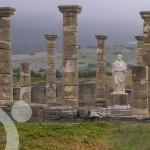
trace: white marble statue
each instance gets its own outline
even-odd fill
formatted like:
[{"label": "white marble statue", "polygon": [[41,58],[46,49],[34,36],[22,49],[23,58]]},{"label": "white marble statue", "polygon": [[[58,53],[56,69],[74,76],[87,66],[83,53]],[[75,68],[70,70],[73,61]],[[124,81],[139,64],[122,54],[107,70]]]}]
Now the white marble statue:
[{"label": "white marble statue", "polygon": [[113,78],[113,84],[114,90],[113,94],[126,94],[125,91],[125,81],[127,70],[127,66],[125,62],[123,60],[123,56],[121,55],[119,55],[118,54],[117,59],[113,64],[112,72]]}]

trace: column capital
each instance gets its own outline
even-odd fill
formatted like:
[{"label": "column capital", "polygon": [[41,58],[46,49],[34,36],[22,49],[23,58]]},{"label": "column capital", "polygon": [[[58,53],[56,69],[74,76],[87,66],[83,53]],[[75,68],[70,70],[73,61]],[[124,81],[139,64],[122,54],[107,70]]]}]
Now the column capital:
[{"label": "column capital", "polygon": [[144,37],[145,36],[140,35],[142,36],[138,35],[140,36],[135,36],[135,39],[138,41],[143,41]]},{"label": "column capital", "polygon": [[142,18],[142,19],[146,20],[150,20],[150,11],[144,11],[140,12],[140,14]]},{"label": "column capital", "polygon": [[14,12],[17,11],[13,8],[9,7],[0,7],[0,17],[11,17],[9,16],[14,15]]},{"label": "column capital", "polygon": [[50,35],[46,34],[45,37],[48,41],[55,41],[57,39],[57,35]]},{"label": "column capital", "polygon": [[63,6],[58,6],[60,12],[63,13],[69,14],[70,13],[76,14],[80,14],[82,9],[82,7],[78,5],[61,5]]},{"label": "column capital", "polygon": [[103,35],[95,35],[96,39],[99,40],[106,40],[107,38],[107,36]]}]

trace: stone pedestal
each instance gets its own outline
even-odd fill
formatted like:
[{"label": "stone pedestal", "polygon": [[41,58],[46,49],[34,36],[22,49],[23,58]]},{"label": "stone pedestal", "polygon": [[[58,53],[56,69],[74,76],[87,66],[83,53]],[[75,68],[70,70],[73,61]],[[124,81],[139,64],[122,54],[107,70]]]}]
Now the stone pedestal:
[{"label": "stone pedestal", "polygon": [[106,95],[105,88],[105,74],[106,70],[105,57],[105,51],[106,41],[107,37],[102,35],[97,35],[95,36],[97,40],[97,58],[96,73],[96,97],[94,105],[104,107],[106,107],[106,100],[105,93]]},{"label": "stone pedestal", "polygon": [[60,6],[58,7],[61,13],[63,13],[63,60],[62,71],[63,93],[63,97],[64,105],[71,106],[77,106],[78,104],[78,68],[77,64],[78,58],[78,23],[77,16],[80,12],[81,14],[81,7],[76,5],[70,5],[66,6]]},{"label": "stone pedestal", "polygon": [[144,65],[143,56],[144,52],[143,45],[143,36],[135,36],[135,38],[137,41],[137,45],[136,58],[136,64],[139,65]]},{"label": "stone pedestal", "polygon": [[55,47],[57,36],[55,35],[45,35],[46,40],[47,39],[48,44],[47,48],[48,46],[47,57],[47,63],[46,74],[47,78],[46,85],[46,98],[45,102],[46,104],[55,105],[57,103],[56,100],[56,69],[55,64],[56,66],[55,61]]},{"label": "stone pedestal", "polygon": [[116,106],[114,105],[121,106],[125,106],[129,105],[128,100],[128,93],[120,94],[113,94],[112,92],[111,97],[110,104],[108,105],[112,106]]},{"label": "stone pedestal", "polygon": [[31,102],[31,71],[30,64],[28,63],[22,63],[21,65],[20,80],[20,100],[23,100],[29,103]]},{"label": "stone pedestal", "polygon": [[14,14],[15,10],[15,9],[7,7],[0,7],[0,105],[7,104],[9,104],[13,102],[13,94],[12,77],[12,70],[11,53],[11,41],[10,36],[11,20],[11,16]]}]

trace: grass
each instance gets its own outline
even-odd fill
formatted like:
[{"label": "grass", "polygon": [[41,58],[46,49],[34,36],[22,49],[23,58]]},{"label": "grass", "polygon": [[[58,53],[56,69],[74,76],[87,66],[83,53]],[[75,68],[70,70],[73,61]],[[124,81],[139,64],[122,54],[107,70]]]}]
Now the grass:
[{"label": "grass", "polygon": [[[113,121],[115,122],[95,122],[91,123],[71,124],[33,124],[29,123],[23,124],[17,124],[18,129],[20,137],[20,150],[150,150],[150,141],[149,143],[150,136],[150,125],[148,124],[125,122]],[[0,126],[0,150],[4,149],[5,141],[5,134],[4,130],[2,126]]]}]

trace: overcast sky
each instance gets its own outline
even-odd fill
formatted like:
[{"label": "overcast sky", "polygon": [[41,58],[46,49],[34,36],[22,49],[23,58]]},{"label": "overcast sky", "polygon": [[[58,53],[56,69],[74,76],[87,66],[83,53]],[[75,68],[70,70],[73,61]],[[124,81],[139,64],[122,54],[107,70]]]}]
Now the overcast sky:
[{"label": "overcast sky", "polygon": [[[150,10],[150,0],[0,0],[0,5],[1,7],[5,6],[9,6],[13,7],[17,10],[13,19],[13,28],[18,28],[21,23],[24,23],[26,27],[30,27],[31,25],[35,24],[35,28],[43,31],[42,33],[48,32],[50,33],[54,33],[58,34],[61,39],[61,34],[59,35],[62,25],[62,16],[59,12],[57,6],[62,5],[74,4],[81,5],[83,9],[82,13],[79,17],[80,44],[86,45],[95,44],[94,34],[104,34],[109,36],[109,42],[112,44],[116,44],[125,43],[129,42],[134,41],[134,36],[142,33],[143,22],[139,14],[140,11],[146,10]],[[20,26],[23,28],[23,25]]]}]

